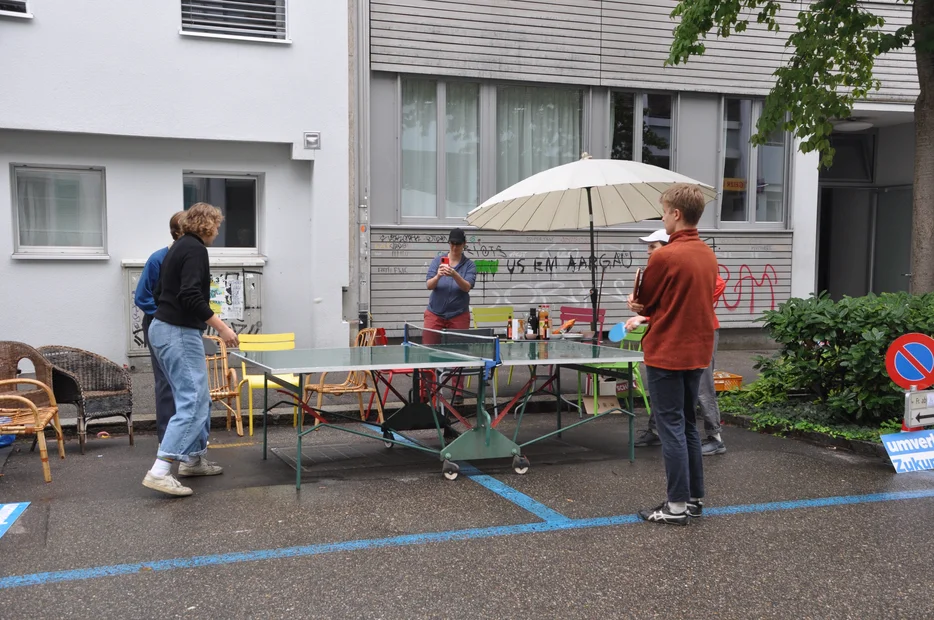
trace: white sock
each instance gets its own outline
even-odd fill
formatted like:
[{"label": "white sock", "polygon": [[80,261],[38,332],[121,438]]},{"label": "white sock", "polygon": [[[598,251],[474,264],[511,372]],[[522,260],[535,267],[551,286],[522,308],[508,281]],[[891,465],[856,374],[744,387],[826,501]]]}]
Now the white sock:
[{"label": "white sock", "polygon": [[690,500],[691,503],[696,503],[700,502],[702,498],[695,498],[694,497],[690,498]]},{"label": "white sock", "polygon": [[683,513],[687,510],[686,502],[668,502],[669,509],[672,513],[677,514]]},{"label": "white sock", "polygon": [[720,432],[712,436],[719,442],[721,442],[722,441]]},{"label": "white sock", "polygon": [[154,463],[150,471],[154,476],[164,476],[170,473],[171,469],[172,462],[170,461],[157,458]]}]

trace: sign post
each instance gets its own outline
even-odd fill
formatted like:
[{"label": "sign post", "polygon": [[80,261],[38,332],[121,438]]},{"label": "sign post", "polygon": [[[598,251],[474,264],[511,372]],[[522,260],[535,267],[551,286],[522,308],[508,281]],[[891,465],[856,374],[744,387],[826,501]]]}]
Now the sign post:
[{"label": "sign post", "polygon": [[928,390],[934,383],[934,338],[923,334],[912,333],[901,336],[892,343],[886,354],[886,366],[889,376],[895,384],[906,390],[904,416],[902,426],[904,432],[880,436],[882,441],[897,473],[934,469],[934,430],[924,430],[924,426],[934,426],[934,390]]}]

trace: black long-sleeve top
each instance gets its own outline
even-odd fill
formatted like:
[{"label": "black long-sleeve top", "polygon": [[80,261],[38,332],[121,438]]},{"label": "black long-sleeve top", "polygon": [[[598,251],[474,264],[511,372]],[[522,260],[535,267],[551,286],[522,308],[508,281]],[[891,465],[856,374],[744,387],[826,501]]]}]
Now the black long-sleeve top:
[{"label": "black long-sleeve top", "polygon": [[159,280],[155,292],[157,304],[156,318],[170,324],[204,330],[208,319],[214,314],[209,305],[210,293],[210,273],[208,252],[202,240],[194,234],[186,233],[171,246],[163,262]]}]

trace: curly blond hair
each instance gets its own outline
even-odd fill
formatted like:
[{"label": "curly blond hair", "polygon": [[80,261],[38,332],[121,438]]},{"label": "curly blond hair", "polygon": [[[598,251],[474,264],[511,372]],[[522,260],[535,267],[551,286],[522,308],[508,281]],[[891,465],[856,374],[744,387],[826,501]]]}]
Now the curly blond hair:
[{"label": "curly blond hair", "polygon": [[219,226],[224,219],[223,215],[219,209],[207,203],[199,202],[187,209],[184,216],[181,221],[182,232],[196,235],[203,241],[215,235]]}]

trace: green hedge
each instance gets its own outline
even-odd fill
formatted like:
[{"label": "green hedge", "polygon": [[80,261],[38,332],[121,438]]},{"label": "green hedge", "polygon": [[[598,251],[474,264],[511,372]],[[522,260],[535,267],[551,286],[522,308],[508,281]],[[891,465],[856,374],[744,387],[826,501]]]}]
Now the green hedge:
[{"label": "green hedge", "polygon": [[782,346],[776,358],[760,360],[761,377],[749,396],[761,404],[780,401],[797,394],[824,405],[842,422],[864,424],[878,423],[903,415],[905,393],[888,378],[885,367],[885,351],[897,337],[910,332],[934,334],[934,294],[916,295],[897,293],[843,299],[835,303],[824,294],[806,299],[793,298],[781,304],[777,310],[766,312],[762,319],[771,336]]}]

